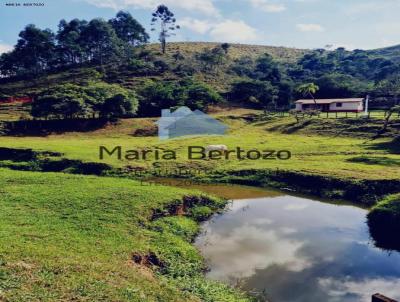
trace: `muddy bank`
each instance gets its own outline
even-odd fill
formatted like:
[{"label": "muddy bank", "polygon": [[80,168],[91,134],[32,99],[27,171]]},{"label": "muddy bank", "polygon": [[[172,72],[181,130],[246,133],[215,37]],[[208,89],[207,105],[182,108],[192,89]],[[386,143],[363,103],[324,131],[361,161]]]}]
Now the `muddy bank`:
[{"label": "muddy bank", "polygon": [[396,193],[400,192],[400,180],[363,180],[341,179],[324,175],[311,174],[282,170],[262,170],[248,169],[250,170],[228,171],[208,175],[200,180],[211,182],[221,182],[266,187],[272,187],[285,190],[294,191],[326,198],[343,199],[358,203],[365,205],[374,205],[385,195]]}]

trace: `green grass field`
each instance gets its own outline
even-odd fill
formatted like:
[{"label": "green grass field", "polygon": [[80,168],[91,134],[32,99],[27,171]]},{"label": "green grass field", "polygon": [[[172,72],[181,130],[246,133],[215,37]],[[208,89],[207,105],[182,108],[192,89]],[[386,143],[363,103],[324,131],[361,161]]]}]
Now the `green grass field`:
[{"label": "green grass field", "polygon": [[[99,157],[99,147],[104,146],[111,150],[116,146],[121,146],[123,151],[161,148],[174,151],[178,154],[177,161],[188,166],[199,166],[215,170],[268,169],[280,169],[314,174],[335,176],[341,178],[366,179],[398,179],[400,175],[400,170],[397,165],[389,164],[400,160],[400,153],[396,146],[389,143],[391,138],[384,138],[372,141],[357,134],[351,137],[317,135],[313,132],[304,131],[299,133],[285,134],[270,129],[278,128],[295,122],[293,118],[287,117],[270,121],[248,122],[241,118],[250,113],[254,115],[255,111],[238,110],[216,115],[229,126],[229,133],[225,136],[213,136],[184,138],[161,141],[156,136],[144,137],[134,137],[135,129],[148,128],[152,126],[155,119],[137,119],[123,120],[117,125],[111,125],[103,129],[87,133],[68,133],[61,135],[52,135],[45,137],[0,137],[0,146],[15,148],[30,148],[43,151],[53,151],[63,153],[65,158],[82,160],[88,162],[103,162],[116,167],[132,166],[137,167],[151,167],[155,159],[150,156],[147,160],[130,161],[125,159],[119,160],[116,156],[106,157],[101,161]],[[238,147],[248,150],[255,148],[259,150],[289,150],[292,154],[292,158],[288,160],[238,160],[234,155],[228,160],[188,160],[187,151],[188,146],[206,146],[211,144],[225,144],[231,149]],[[325,125],[326,129],[332,131],[334,120],[329,124]],[[321,128],[317,131],[323,132]]]},{"label": "green grass field", "polygon": [[[155,189],[131,180],[50,173],[20,172],[0,169],[0,301],[7,301],[165,301],[249,301],[224,285],[205,280],[202,274],[204,267],[201,257],[190,241],[198,231],[198,224],[189,218],[206,207],[200,206],[202,199],[212,212],[223,206],[224,202],[208,197],[200,197],[200,193],[159,186]],[[173,216],[172,209],[181,205],[189,195],[197,197],[197,211],[188,208],[186,216]],[[141,254],[143,260],[134,262]],[[154,219],[154,213],[162,213]],[[153,257],[146,260],[146,254]],[[151,270],[151,263],[157,265]]]},{"label": "green grass field", "polygon": [[[245,297],[224,285],[207,280],[203,277],[204,263],[198,252],[190,243],[199,230],[198,222],[222,207],[224,203],[211,197],[200,197],[200,192],[157,186],[142,186],[138,181],[120,178],[73,175],[61,173],[26,172],[0,169],[0,301],[229,301],[250,301]],[[118,160],[115,156],[99,160],[99,145],[110,149],[121,145],[123,150],[165,149],[177,151],[177,163],[185,167],[206,168],[217,172],[250,170],[263,171],[276,169],[353,180],[391,180],[400,178],[400,152],[390,137],[374,140],[358,135],[364,130],[356,129],[345,136],[335,134],[335,120],[307,124],[288,135],[281,130],[293,127],[294,119],[290,117],[258,119],[260,112],[239,109],[215,115],[230,127],[227,136],[190,137],[161,141],[155,136],[137,137],[138,130],[154,129],[154,119],[127,119],[92,132],[77,132],[41,137],[0,137],[0,147],[31,149],[38,151],[53,151],[63,153],[63,157],[88,162],[103,162],[117,168],[130,167],[152,167],[155,158],[140,161]],[[231,149],[288,150],[293,154],[290,160],[239,160],[234,157],[229,160],[214,160],[191,161],[187,159],[187,146],[206,146],[211,144],[225,144]],[[329,130],[325,135],[315,135],[315,123]],[[184,206],[188,196],[194,196],[193,208]]]}]

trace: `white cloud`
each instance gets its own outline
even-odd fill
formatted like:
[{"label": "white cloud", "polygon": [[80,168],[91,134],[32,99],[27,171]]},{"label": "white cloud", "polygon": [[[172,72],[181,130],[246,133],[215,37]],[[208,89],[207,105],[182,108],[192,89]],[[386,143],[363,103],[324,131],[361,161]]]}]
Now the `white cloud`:
[{"label": "white cloud", "polygon": [[173,8],[179,8],[187,10],[195,10],[201,13],[212,16],[219,16],[219,11],[215,6],[213,0],[162,0],[164,1],[156,0],[85,0],[88,2],[99,7],[106,7],[111,8],[116,10],[121,9],[125,9],[130,7],[142,9],[155,9],[158,5],[163,4],[170,6]]},{"label": "white cloud", "polygon": [[321,32],[325,31],[325,28],[322,26],[318,24],[314,24],[310,23],[309,24],[305,24],[301,23],[303,24],[297,24],[296,27],[299,30],[303,32]]},{"label": "white cloud", "polygon": [[207,20],[200,20],[186,17],[179,22],[179,25],[183,27],[193,31],[200,34],[205,34],[213,27],[213,23]]},{"label": "white cloud", "polygon": [[400,299],[400,294],[398,289],[400,288],[400,279],[384,279],[386,278],[367,279],[360,281],[355,281],[348,278],[345,280],[337,280],[330,278],[324,279],[319,279],[319,283],[321,287],[327,291],[331,297],[336,297],[335,301],[340,301],[343,297],[347,296],[352,295],[357,297],[359,301],[370,301],[371,295],[378,292],[385,293],[385,295],[389,296],[393,299]]},{"label": "white cloud", "polygon": [[[294,272],[300,272],[312,266],[312,263],[307,259],[299,256],[299,251],[304,247],[304,242],[286,239],[273,230],[267,231],[263,228],[248,224],[233,228],[229,234],[220,234],[216,232],[211,232],[207,234],[207,238],[205,242],[201,244],[201,249],[205,257],[209,262],[212,269],[208,277],[220,280],[232,281],[252,276],[258,269],[266,269],[271,266],[278,265],[284,266],[287,270]],[[246,261],[243,260],[243,255],[246,255]]]},{"label": "white cloud", "polygon": [[272,13],[281,12],[285,10],[287,10],[286,9],[285,5],[277,3],[273,3],[268,0],[250,0],[250,2],[254,8],[260,9],[266,12]]},{"label": "white cloud", "polygon": [[232,20],[228,19],[220,21],[200,20],[192,18],[184,18],[179,22],[181,26],[197,33],[202,34],[208,34],[213,41],[222,42],[240,43],[247,42],[253,42],[257,40],[257,33],[256,29],[250,26],[241,20]]},{"label": "white cloud", "polygon": [[209,33],[211,37],[214,41],[223,42],[241,43],[246,42],[253,42],[257,40],[257,33],[256,29],[250,26],[243,21],[225,20],[214,25]]},{"label": "white cloud", "polygon": [[5,44],[0,43],[0,54],[7,52],[12,50],[14,48],[11,45]]}]

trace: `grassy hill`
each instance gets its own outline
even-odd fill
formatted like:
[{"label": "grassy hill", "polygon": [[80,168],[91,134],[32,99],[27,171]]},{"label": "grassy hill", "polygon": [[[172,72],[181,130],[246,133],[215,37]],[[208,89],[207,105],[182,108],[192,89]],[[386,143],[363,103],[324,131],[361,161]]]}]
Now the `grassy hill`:
[{"label": "grassy hill", "polygon": [[[121,68],[115,69],[114,66],[105,66],[105,69],[93,67],[81,67],[53,73],[38,77],[31,80],[12,80],[0,79],[0,97],[35,95],[44,89],[60,84],[67,83],[74,83],[83,85],[89,81],[101,80],[106,82],[119,84],[127,88],[135,90],[143,86],[145,82],[150,80],[157,81],[172,81],[181,79],[183,75],[175,69],[179,66],[183,66],[182,68],[192,73],[195,78],[208,84],[221,92],[227,91],[232,83],[240,78],[230,70],[231,67],[238,58],[247,57],[254,59],[266,53],[270,54],[273,58],[284,64],[295,62],[308,51],[306,50],[291,48],[254,45],[236,44],[232,44],[229,50],[225,61],[218,70],[204,71],[196,59],[196,54],[205,50],[217,47],[221,43],[189,42],[180,42],[167,44],[167,53],[164,55],[160,53],[160,48],[159,44],[149,44],[145,48],[151,55],[152,61],[165,62],[170,68],[159,73],[151,72],[142,72],[137,68]],[[27,115],[28,107],[24,110],[20,110],[20,106],[14,106],[10,103],[5,107],[0,107],[0,120],[16,120]],[[178,52],[183,55],[183,59],[177,63],[173,56]]]},{"label": "grassy hill", "polygon": [[[138,70],[132,69],[113,70],[113,66],[106,66],[107,74],[100,74],[95,72],[96,68],[83,67],[62,72],[59,72],[39,77],[29,81],[6,81],[0,82],[0,95],[8,95],[10,96],[34,94],[43,89],[53,85],[70,82],[77,83],[83,83],[89,80],[102,79],[109,82],[116,82],[126,87],[134,89],[139,86],[146,80],[171,80],[180,78],[180,75],[171,70],[167,70],[161,75],[138,73]],[[237,59],[243,57],[250,57],[254,59],[263,54],[267,53],[277,60],[285,63],[294,62],[308,51],[292,48],[237,44],[232,44],[229,50],[226,61],[220,70],[216,72],[195,72],[195,76],[201,79],[220,90],[226,89],[231,82],[238,77],[229,73],[229,66]],[[178,51],[183,55],[184,59],[179,64],[185,66],[196,65],[195,54],[206,49],[211,49],[221,44],[219,43],[189,42],[181,42],[177,43],[169,43],[167,47],[167,52],[164,56],[160,53],[159,44],[150,44],[145,47],[151,52],[154,61],[162,60],[173,67],[177,65],[173,56]]]},{"label": "grassy hill", "polygon": [[[272,56],[274,60],[280,63],[281,69],[286,69],[296,62],[311,50],[282,47],[277,47],[257,45],[231,44],[222,62],[215,68],[206,68],[203,62],[198,58],[199,54],[221,45],[220,43],[194,42],[167,43],[167,52],[164,56],[160,51],[160,44],[150,44],[145,46],[141,52],[141,62],[135,62],[136,57],[132,57],[132,62],[128,62],[124,65],[106,65],[101,68],[97,66],[82,66],[41,76],[28,80],[0,79],[0,99],[10,96],[19,96],[34,95],[47,88],[64,83],[75,83],[79,85],[84,85],[90,81],[102,81],[110,83],[116,83],[128,89],[137,90],[149,81],[161,82],[177,81],[187,76],[191,76],[200,81],[206,83],[221,93],[229,92],[232,83],[245,78],[232,70],[238,65],[237,61],[244,58],[254,60],[266,53]],[[400,62],[400,45],[386,48],[371,50],[367,52],[372,58],[378,57]],[[6,114],[5,110],[0,111],[0,120],[17,119],[26,114],[26,111],[8,106],[10,114]],[[367,89],[372,82],[366,81],[362,89]],[[242,67],[247,68],[246,60],[240,63]],[[180,59],[175,58],[177,53],[181,55]]]},{"label": "grassy hill", "polygon": [[[231,59],[234,60],[244,56],[247,56],[255,58],[265,53],[269,54],[275,59],[284,62],[294,62],[309,50],[303,49],[260,45],[238,44],[230,44],[229,54]],[[185,56],[190,56],[204,49],[211,49],[220,45],[222,43],[210,42],[176,42],[167,44],[167,52],[172,53],[179,51]],[[157,52],[161,50],[159,44],[149,44],[147,48]]]},{"label": "grassy hill", "polygon": [[[16,80],[6,81],[4,78],[0,83],[0,96],[5,95],[9,95],[13,96],[20,95],[34,94],[44,88],[57,84],[69,82],[81,83],[90,80],[97,79],[100,77],[107,81],[119,83],[126,87],[134,88],[143,83],[146,79],[163,80],[172,80],[180,77],[176,73],[168,70],[161,75],[154,75],[138,74],[137,70],[112,70],[112,65],[105,68],[113,71],[108,75],[94,73],[97,68],[83,67],[66,71],[53,73],[45,76],[38,77],[30,81]],[[284,64],[294,63],[305,54],[312,50],[283,47],[279,47],[259,45],[237,44],[231,44],[228,53],[226,61],[218,71],[212,72],[196,72],[194,75],[220,90],[224,90],[233,81],[237,79],[237,76],[230,72],[229,68],[238,58],[248,57],[254,59],[266,53],[270,55],[276,60]],[[172,66],[176,65],[176,61],[172,56],[178,51],[184,56],[181,65],[196,65],[195,55],[206,49],[211,49],[218,46],[221,43],[209,42],[176,42],[167,44],[167,54],[161,55],[159,44],[150,44],[145,47],[152,55],[154,60],[162,60]],[[396,62],[400,62],[400,45],[390,47],[367,51],[367,53],[374,56],[392,60]]]}]

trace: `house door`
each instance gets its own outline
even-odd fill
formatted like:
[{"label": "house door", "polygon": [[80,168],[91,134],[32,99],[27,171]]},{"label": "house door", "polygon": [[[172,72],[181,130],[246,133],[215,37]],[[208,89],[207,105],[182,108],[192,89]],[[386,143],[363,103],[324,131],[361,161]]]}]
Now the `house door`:
[{"label": "house door", "polygon": [[323,104],[322,107],[322,112],[328,112],[329,110],[329,104]]}]

